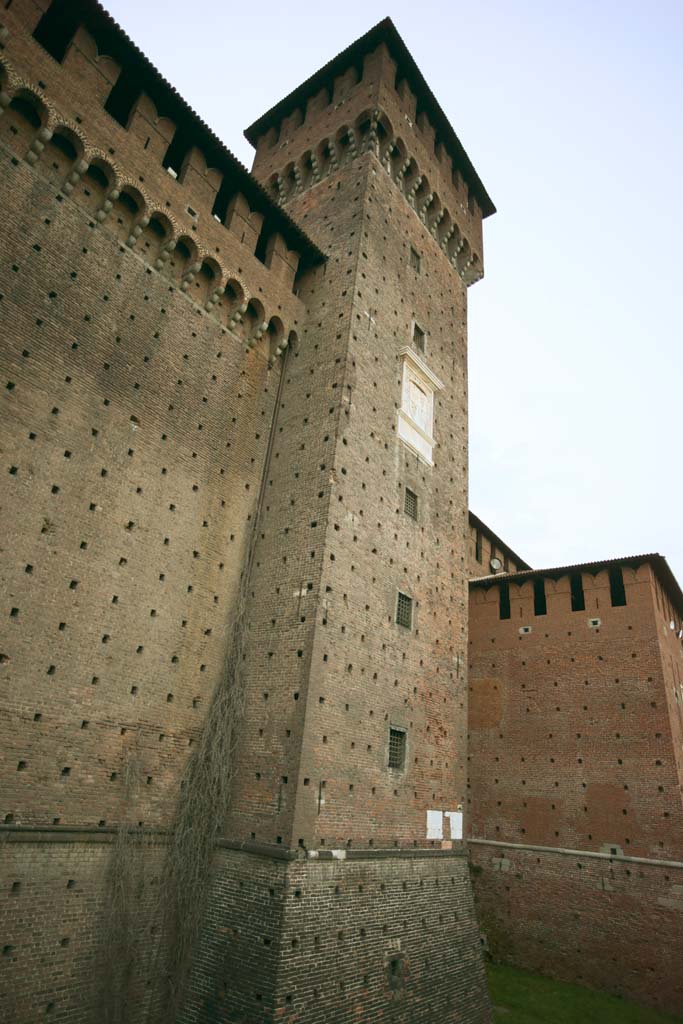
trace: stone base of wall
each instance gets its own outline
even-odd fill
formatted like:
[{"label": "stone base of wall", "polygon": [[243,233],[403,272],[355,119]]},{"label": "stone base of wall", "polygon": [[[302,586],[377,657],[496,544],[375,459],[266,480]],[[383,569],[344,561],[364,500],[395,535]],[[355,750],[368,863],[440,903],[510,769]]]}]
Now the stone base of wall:
[{"label": "stone base of wall", "polygon": [[477,842],[469,846],[478,919],[491,955],[496,960],[562,980],[581,984],[683,1016],[683,974],[679,963],[683,946],[683,864],[591,855]]},{"label": "stone base of wall", "polygon": [[441,1021],[483,1024],[492,1020],[466,861],[462,856],[399,851],[345,851],[344,860],[330,854],[278,862],[269,857],[224,849],[221,858],[194,982],[194,998],[183,1019],[191,1024],[231,1021],[254,1024],[270,1020],[343,1024],[360,1021],[381,1020],[414,1024]]},{"label": "stone base of wall", "polygon": [[[290,1022],[300,1024],[348,1024],[382,1019],[400,1024],[490,1024],[491,1014],[466,858],[461,853],[394,850],[321,852],[318,857],[272,847],[237,849],[223,842],[216,854],[215,876],[182,1024]],[[164,836],[150,835],[127,861],[125,883],[134,894],[129,917],[111,929],[111,893],[117,850],[114,830],[1,828],[2,847],[0,930],[3,936],[3,981],[0,993],[0,1018],[18,1024],[32,1024],[48,1015],[52,1021],[79,1024],[106,1019],[103,1008],[123,997],[126,1024],[144,1021],[164,959],[158,952]],[[130,970],[124,993],[113,972],[115,967]]]}]

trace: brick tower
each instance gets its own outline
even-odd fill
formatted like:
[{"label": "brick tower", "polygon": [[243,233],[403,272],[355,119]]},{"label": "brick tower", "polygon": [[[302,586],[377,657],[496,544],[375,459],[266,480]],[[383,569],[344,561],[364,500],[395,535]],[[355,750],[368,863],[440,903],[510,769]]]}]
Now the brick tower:
[{"label": "brick tower", "polygon": [[389,1019],[417,1021],[489,1019],[461,832],[466,770],[467,454],[466,286],[481,277],[481,220],[493,206],[391,22],[387,19],[350,47],[246,131],[256,150],[253,173],[328,255],[327,262],[300,279],[299,293],[309,311],[299,347],[288,359],[251,585],[247,712],[235,798],[226,834],[283,853],[279,958],[272,1006],[309,1019],[344,1021],[386,1013]]},{"label": "brick tower", "polygon": [[[240,683],[244,713],[236,726],[231,801],[221,818],[211,886],[184,1021],[303,1021],[488,1022],[490,1014],[462,835],[466,788],[467,498],[466,288],[482,275],[481,219],[494,209],[464,150],[390,20],[376,26],[246,131],[257,151],[250,176],[94,1],[14,0],[0,23],[0,197],[7,224],[0,240],[0,311],[7,320],[5,415],[8,544],[3,566],[7,628],[2,650],[3,833],[10,853],[3,863],[9,1020],[90,1020],[97,986],[97,948],[112,916],[107,887],[125,829],[154,828],[138,905],[153,912],[166,895],[154,886],[190,753],[207,734],[232,644],[228,622],[244,622]],[[138,986],[123,1018],[132,1020],[154,980],[153,927],[142,918],[117,937]]]}]

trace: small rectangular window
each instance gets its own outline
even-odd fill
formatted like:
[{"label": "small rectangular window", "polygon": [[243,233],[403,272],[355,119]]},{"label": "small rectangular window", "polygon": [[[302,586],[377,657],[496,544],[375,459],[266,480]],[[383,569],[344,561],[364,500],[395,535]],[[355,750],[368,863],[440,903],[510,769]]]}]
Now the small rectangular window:
[{"label": "small rectangular window", "polygon": [[405,766],[406,744],[406,734],[405,730],[391,727],[389,731],[389,744],[388,767],[393,769],[402,770]]},{"label": "small rectangular window", "polygon": [[547,608],[545,588],[545,583],[544,579],[534,579],[534,614],[538,616],[547,614]]},{"label": "small rectangular window", "polygon": [[622,570],[620,566],[616,566],[609,569],[610,594],[612,606],[624,606],[627,604]]},{"label": "small rectangular window", "polygon": [[499,619],[510,619],[511,615],[510,608],[510,604],[509,583],[501,583],[499,586]]},{"label": "small rectangular window", "polygon": [[399,591],[398,596],[396,614],[396,623],[409,629],[412,627],[412,610],[413,602],[411,597]]},{"label": "small rectangular window", "polygon": [[425,332],[421,329],[417,323],[414,323],[413,328],[413,343],[419,352],[424,353],[425,349]]},{"label": "small rectangular window", "polygon": [[418,514],[418,498],[416,493],[410,489],[406,487],[404,497],[404,513],[414,520],[417,520]]},{"label": "small rectangular window", "polygon": [[420,272],[421,258],[418,252],[412,247],[410,249],[410,265],[415,272],[419,274]]},{"label": "small rectangular window", "polygon": [[580,611],[585,610],[585,598],[582,577],[580,573],[570,575],[571,599],[571,611]]}]

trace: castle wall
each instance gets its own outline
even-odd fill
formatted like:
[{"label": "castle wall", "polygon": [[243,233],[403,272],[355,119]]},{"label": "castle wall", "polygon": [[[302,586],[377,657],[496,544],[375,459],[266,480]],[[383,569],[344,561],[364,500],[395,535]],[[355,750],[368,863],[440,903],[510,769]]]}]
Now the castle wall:
[{"label": "castle wall", "polygon": [[[530,969],[598,987],[680,1013],[683,1005],[671,954],[683,938],[683,810],[678,770],[678,718],[671,712],[676,705],[659,642],[670,643],[673,666],[681,664],[680,640],[676,651],[655,594],[659,585],[649,563],[637,567],[623,566],[625,605],[612,605],[608,570],[581,574],[585,608],[573,612],[570,576],[543,579],[547,611],[541,615],[533,579],[472,586],[470,605],[470,820],[478,912],[493,955]],[[509,618],[501,620],[500,587],[509,587]]]},{"label": "castle wall", "polygon": [[516,556],[482,523],[470,515],[468,530],[468,544],[467,548],[468,568],[468,574],[470,578],[478,578],[495,574],[490,564],[494,557],[499,559],[502,564],[502,568],[497,570],[512,573],[523,571],[528,568],[527,564]]},{"label": "castle wall", "polygon": [[538,849],[518,849],[506,844],[498,847],[476,842],[470,847],[478,920],[493,957],[521,968],[608,992],[680,1016],[683,1012],[683,985],[681,981],[680,958],[683,910],[683,863],[661,861],[635,862],[624,859],[588,856],[582,851],[558,851]]},{"label": "castle wall", "polygon": [[[224,821],[184,1019],[211,1022],[234,1010],[239,1020],[348,1020],[388,1014],[397,1021],[485,1022],[491,1018],[461,837],[466,780],[467,483],[466,288],[482,271],[459,229],[444,233],[423,173],[408,180],[393,166],[388,117],[360,110],[359,138],[324,176],[288,198],[289,220],[133,54],[94,6],[56,59],[31,37],[48,5],[19,0],[10,9],[0,66],[0,204],[11,213],[1,242],[0,310],[8,330],[4,419],[8,534],[4,573],[7,629],[3,647],[3,833],[13,854],[3,864],[12,1012],[22,1024],[47,1011],[57,1020],[89,1020],[108,990],[107,951],[127,993],[126,1015],[144,1014],[166,966],[158,932],[165,925],[164,852],[191,750],[206,732],[211,699],[225,687],[232,621],[245,600],[244,718],[239,725],[230,808]],[[401,108],[393,63],[382,46],[366,59],[364,85]],[[433,384],[433,423],[422,422],[427,393],[405,382],[408,362],[422,385]],[[401,442],[409,392],[417,406],[411,435],[429,456]],[[421,157],[436,181],[440,173],[433,138]],[[480,214],[469,205],[462,219],[476,242]],[[398,623],[399,594],[413,603],[408,623]],[[149,88],[125,84],[135,65]],[[320,955],[310,957],[310,935],[320,938]],[[297,142],[294,121],[280,135]]]}]

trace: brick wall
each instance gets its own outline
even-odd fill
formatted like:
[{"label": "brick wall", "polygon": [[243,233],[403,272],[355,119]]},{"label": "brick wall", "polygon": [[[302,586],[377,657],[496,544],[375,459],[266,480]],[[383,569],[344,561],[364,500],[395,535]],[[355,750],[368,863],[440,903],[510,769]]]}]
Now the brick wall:
[{"label": "brick wall", "polygon": [[[681,644],[668,624],[674,614],[649,561],[622,567],[625,604],[613,606],[608,565],[580,572],[585,607],[572,611],[571,574],[535,575],[544,585],[546,612],[541,615],[540,595],[528,577],[470,586],[470,817],[478,912],[493,955],[524,967],[625,995],[679,1013],[683,1010],[682,993],[671,955],[683,938],[683,807],[680,784],[680,697],[673,687],[681,664]],[[508,588],[510,607],[500,603],[501,588]]]}]

